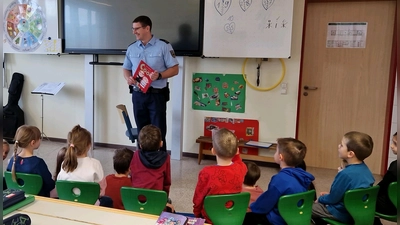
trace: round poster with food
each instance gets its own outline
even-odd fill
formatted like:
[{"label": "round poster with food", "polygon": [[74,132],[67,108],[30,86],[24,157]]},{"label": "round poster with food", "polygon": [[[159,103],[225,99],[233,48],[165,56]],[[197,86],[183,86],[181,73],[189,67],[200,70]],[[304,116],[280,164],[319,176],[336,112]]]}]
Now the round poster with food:
[{"label": "round poster with food", "polygon": [[24,52],[32,52],[36,50],[42,43],[46,33],[47,29],[45,16],[41,6],[38,5],[35,1],[29,0],[16,0],[11,3],[8,6],[5,10],[4,19],[4,30],[5,38],[12,48],[17,51]]}]

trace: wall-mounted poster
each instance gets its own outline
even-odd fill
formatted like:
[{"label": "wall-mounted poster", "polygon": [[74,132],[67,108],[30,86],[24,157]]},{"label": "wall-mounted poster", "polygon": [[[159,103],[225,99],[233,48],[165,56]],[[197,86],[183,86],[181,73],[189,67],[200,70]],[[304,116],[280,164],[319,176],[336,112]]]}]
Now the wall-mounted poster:
[{"label": "wall-mounted poster", "polygon": [[192,101],[192,105],[193,109],[198,110],[220,111],[227,112],[245,113],[245,102],[246,84],[242,75],[243,74],[229,74],[207,73],[194,73],[192,81],[193,86]]},{"label": "wall-mounted poster", "polygon": [[61,41],[58,37],[58,14],[57,1],[53,0],[4,0],[3,5],[4,10],[3,33],[4,53],[50,53],[54,54],[61,53]]}]

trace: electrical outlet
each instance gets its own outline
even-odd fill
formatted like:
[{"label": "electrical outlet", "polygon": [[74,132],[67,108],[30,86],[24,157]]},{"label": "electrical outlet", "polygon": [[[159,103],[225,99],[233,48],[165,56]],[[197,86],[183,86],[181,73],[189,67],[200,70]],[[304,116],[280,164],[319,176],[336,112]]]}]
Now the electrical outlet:
[{"label": "electrical outlet", "polygon": [[285,82],[283,83],[281,83],[281,93],[282,95],[286,95],[287,93],[287,83]]}]

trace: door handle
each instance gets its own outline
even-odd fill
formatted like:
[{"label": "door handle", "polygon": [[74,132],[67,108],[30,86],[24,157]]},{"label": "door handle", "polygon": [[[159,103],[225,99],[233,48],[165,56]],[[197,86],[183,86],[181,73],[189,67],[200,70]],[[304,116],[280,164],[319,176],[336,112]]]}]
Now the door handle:
[{"label": "door handle", "polygon": [[318,88],[319,87],[307,86],[308,85],[304,86],[304,89],[307,90],[317,90]]}]

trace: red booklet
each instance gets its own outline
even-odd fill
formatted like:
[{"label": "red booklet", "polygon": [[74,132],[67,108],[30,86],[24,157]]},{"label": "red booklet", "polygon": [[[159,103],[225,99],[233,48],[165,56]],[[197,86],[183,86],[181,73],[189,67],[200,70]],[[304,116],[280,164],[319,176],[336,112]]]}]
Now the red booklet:
[{"label": "red booklet", "polygon": [[137,85],[143,93],[146,93],[152,82],[150,75],[150,74],[155,71],[147,64],[142,60],[141,60],[134,74],[133,73],[133,78],[138,82]]}]

